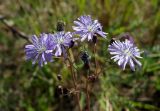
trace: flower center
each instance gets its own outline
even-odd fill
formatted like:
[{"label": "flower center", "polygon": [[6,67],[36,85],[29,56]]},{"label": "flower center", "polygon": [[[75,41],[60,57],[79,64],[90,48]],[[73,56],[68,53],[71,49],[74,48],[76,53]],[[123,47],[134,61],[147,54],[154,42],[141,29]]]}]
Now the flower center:
[{"label": "flower center", "polygon": [[126,49],[123,51],[127,56],[131,56],[132,55],[130,51],[128,50],[130,49]]},{"label": "flower center", "polygon": [[92,26],[89,25],[87,28],[89,32],[92,32]]},{"label": "flower center", "polygon": [[39,54],[43,53],[46,49],[46,47],[42,47],[38,49],[37,50]]},{"label": "flower center", "polygon": [[57,40],[58,44],[62,44],[64,41],[64,39],[62,38],[60,38]]}]

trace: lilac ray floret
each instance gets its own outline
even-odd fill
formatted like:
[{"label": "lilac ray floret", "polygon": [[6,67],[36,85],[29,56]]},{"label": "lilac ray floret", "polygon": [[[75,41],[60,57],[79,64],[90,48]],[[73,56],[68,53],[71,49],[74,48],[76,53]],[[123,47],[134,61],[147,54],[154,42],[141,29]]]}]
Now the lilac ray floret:
[{"label": "lilac ray floret", "polygon": [[97,34],[104,38],[106,38],[106,34],[108,34],[102,31],[102,27],[100,23],[99,24],[98,20],[92,20],[91,16],[89,15],[86,16],[83,16],[79,17],[77,21],[74,21],[75,26],[72,27],[76,34],[80,35],[81,39],[81,41],[85,41],[83,40],[88,39],[88,41],[92,40],[94,35],[95,37]]},{"label": "lilac ray floret", "polygon": [[54,46],[53,48],[52,38],[47,35],[49,34],[45,34],[43,33],[42,35],[41,33],[39,38],[35,35],[32,36],[32,44],[28,45],[25,46],[26,58],[28,60],[32,60],[32,64],[34,64],[36,63],[37,60],[40,67],[41,67],[45,64],[47,64],[47,62],[51,62],[53,61],[52,58],[53,53],[52,55],[53,50]]},{"label": "lilac ray floret", "polygon": [[63,53],[65,56],[66,51],[65,53],[65,48],[70,46],[72,44],[70,43],[74,41],[73,37],[72,39],[72,34],[70,32],[66,32],[66,33],[64,31],[58,32],[54,34],[52,34],[48,35],[52,37],[52,39],[54,46],[55,52],[55,56],[61,56]]},{"label": "lilac ray floret", "polygon": [[113,59],[114,59],[115,63],[116,61],[120,67],[121,67],[124,71],[127,63],[128,63],[130,67],[134,72],[135,70],[135,64],[136,64],[140,67],[142,64],[136,59],[139,58],[143,58],[140,55],[141,53],[137,47],[130,41],[127,38],[124,42],[118,41],[120,40],[114,41],[111,45],[110,44],[108,49],[110,53],[110,54],[114,56],[110,58]]}]

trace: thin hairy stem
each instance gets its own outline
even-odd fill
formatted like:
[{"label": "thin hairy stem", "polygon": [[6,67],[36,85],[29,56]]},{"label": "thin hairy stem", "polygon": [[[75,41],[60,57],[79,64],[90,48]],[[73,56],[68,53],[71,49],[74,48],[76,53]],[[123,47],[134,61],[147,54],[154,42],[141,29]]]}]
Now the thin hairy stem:
[{"label": "thin hairy stem", "polygon": [[95,75],[97,75],[97,69],[98,71],[97,67],[98,65],[97,64],[96,55],[97,51],[96,48],[96,44],[94,44],[94,54],[95,66]]},{"label": "thin hairy stem", "polygon": [[69,66],[71,73],[72,77],[75,90],[76,97],[79,110],[79,111],[83,111],[81,109],[79,97],[79,91],[77,91],[77,89],[76,76],[74,70],[73,70],[72,57],[69,56],[68,61],[69,61],[69,65],[71,66]]},{"label": "thin hairy stem", "polygon": [[87,75],[86,84],[86,95],[87,107],[87,111],[90,111],[90,101],[89,88],[89,84],[88,77]]}]

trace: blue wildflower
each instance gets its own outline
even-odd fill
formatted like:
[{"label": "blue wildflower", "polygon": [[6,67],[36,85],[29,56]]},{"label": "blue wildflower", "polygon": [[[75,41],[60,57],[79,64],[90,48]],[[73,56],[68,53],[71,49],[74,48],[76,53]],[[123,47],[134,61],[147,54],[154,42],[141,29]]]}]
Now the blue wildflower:
[{"label": "blue wildflower", "polygon": [[143,65],[135,58],[143,58],[140,55],[141,53],[137,47],[130,41],[127,39],[126,38],[124,42],[120,42],[119,40],[115,41],[110,45],[109,46],[108,51],[109,49],[110,54],[114,56],[110,59],[114,59],[115,62],[118,62],[118,64],[124,71],[127,63],[129,64],[131,69],[134,71],[135,71],[135,63],[139,66]]},{"label": "blue wildflower", "polygon": [[74,24],[77,25],[72,27],[76,34],[80,35],[81,39],[81,41],[83,41],[88,38],[88,41],[93,40],[93,37],[96,36],[97,36],[97,34],[103,37],[104,38],[106,38],[106,34],[108,34],[102,31],[102,27],[100,23],[99,24],[98,20],[92,20],[91,16],[89,15],[87,16],[83,16],[79,17],[77,21],[74,21]]},{"label": "blue wildflower", "polygon": [[51,40],[52,38],[48,36],[49,35],[43,33],[43,35],[42,33],[38,39],[36,35],[33,35],[32,38],[32,44],[28,45],[25,46],[26,58],[28,60],[32,60],[32,64],[35,64],[36,62],[37,60],[40,67],[41,65],[41,67],[45,64],[47,64],[47,62],[52,62],[53,60],[52,61],[52,56],[53,48],[54,48]]},{"label": "blue wildflower", "polygon": [[70,46],[73,41],[72,34],[70,32],[66,32],[66,33],[64,31],[58,32],[54,34],[50,34],[48,35],[52,37],[53,45],[54,43],[55,56],[61,56],[63,53],[65,55],[66,54],[65,50],[66,52],[65,48],[67,47],[71,47]]}]

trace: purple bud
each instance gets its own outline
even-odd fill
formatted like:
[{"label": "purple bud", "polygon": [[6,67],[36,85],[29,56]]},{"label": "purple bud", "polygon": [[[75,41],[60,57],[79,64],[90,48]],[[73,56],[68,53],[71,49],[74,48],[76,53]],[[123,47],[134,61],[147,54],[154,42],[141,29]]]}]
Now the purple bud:
[{"label": "purple bud", "polygon": [[84,63],[84,67],[85,69],[89,69],[90,68],[89,61],[89,54],[88,56],[87,52],[83,52],[81,56],[81,59]]},{"label": "purple bud", "polygon": [[75,42],[72,40],[71,39],[69,46],[69,48],[72,48],[74,46]]},{"label": "purple bud", "polygon": [[88,63],[89,61],[89,54],[88,56],[87,52],[83,52],[81,56],[81,60],[85,63]]},{"label": "purple bud", "polygon": [[129,40],[133,45],[134,43],[134,41],[132,36],[128,33],[126,34],[124,34],[120,39],[124,41],[125,39]]},{"label": "purple bud", "polygon": [[64,29],[65,23],[61,21],[60,20],[57,24],[57,31],[64,31]]},{"label": "purple bud", "polygon": [[112,38],[110,41],[110,45],[115,42],[115,38]]}]

